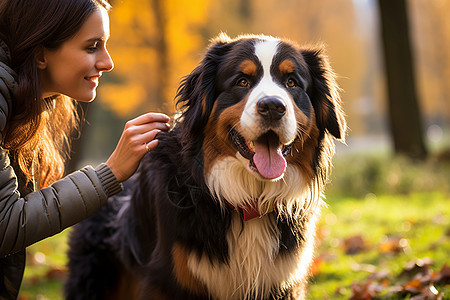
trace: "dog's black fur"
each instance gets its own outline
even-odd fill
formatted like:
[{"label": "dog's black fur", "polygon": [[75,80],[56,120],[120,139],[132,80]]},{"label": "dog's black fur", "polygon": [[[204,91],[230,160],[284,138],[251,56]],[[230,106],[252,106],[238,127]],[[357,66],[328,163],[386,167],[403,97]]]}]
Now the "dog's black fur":
[{"label": "dog's black fur", "polygon": [[[178,102],[184,113],[171,131],[159,135],[159,146],[144,157],[136,174],[125,183],[125,191],[109,200],[109,204],[90,218],[77,225],[71,236],[69,256],[69,275],[65,288],[67,299],[211,299],[220,298],[209,282],[200,276],[204,267],[211,265],[222,269],[233,263],[228,235],[232,229],[243,235],[249,223],[232,221],[241,213],[231,205],[224,202],[213,193],[207,183],[217,156],[226,157],[237,151],[228,138],[222,139],[223,146],[215,142],[214,150],[210,150],[206,139],[216,138],[222,131],[229,132],[229,128],[219,129],[214,127],[222,113],[240,101],[245,101],[248,90],[236,89],[227,94],[226,79],[232,74],[231,67],[246,58],[255,59],[251,47],[252,43],[266,38],[258,36],[232,40],[222,37],[212,44],[202,62],[184,81],[179,91]],[[286,158],[289,168],[295,168],[302,177],[306,197],[291,205],[292,210],[286,209],[286,203],[271,203],[276,208],[250,223],[266,222],[272,226],[269,232],[276,232],[277,249],[275,263],[268,258],[260,260],[278,266],[277,262],[311,250],[304,245],[314,239],[314,223],[320,209],[320,195],[328,176],[333,148],[331,137],[344,138],[345,125],[333,73],[320,49],[300,49],[288,42],[282,42],[282,47],[292,61],[297,63],[306,84],[306,94],[301,90],[289,92],[297,106],[295,113],[305,119],[305,128],[293,142],[293,148]],[[272,280],[269,286],[249,287],[230,295],[237,299],[294,299],[303,297],[307,271],[301,278]],[[297,94],[306,95],[309,102],[298,102]],[[308,268],[310,260],[306,260],[300,268]],[[262,179],[260,183],[265,184],[271,180]],[[224,275],[212,272],[211,277]],[[200,262],[199,271],[193,271]]]}]

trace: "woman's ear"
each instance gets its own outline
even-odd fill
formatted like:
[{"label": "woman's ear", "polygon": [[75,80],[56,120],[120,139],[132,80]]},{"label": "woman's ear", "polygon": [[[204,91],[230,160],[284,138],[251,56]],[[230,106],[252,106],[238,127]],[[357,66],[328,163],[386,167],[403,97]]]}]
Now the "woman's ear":
[{"label": "woman's ear", "polygon": [[38,69],[43,70],[47,68],[46,52],[44,48],[41,48],[36,54],[35,56],[36,64],[38,68]]}]

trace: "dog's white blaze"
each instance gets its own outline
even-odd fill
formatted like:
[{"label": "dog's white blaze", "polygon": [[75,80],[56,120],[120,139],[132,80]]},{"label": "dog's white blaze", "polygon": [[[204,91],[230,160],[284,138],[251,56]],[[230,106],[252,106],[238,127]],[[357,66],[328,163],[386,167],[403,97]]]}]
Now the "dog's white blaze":
[{"label": "dog's white blaze", "polygon": [[270,68],[272,64],[273,59],[275,56],[278,50],[278,46],[280,42],[280,40],[274,39],[271,40],[259,41],[255,43],[255,54],[259,59],[263,67],[264,75],[265,76],[270,76]]},{"label": "dog's white blaze", "polygon": [[280,140],[283,144],[287,144],[293,141],[297,132],[296,121],[294,113],[294,105],[291,97],[282,86],[279,85],[272,77],[270,70],[273,60],[278,50],[279,40],[275,39],[265,41],[260,41],[255,44],[255,54],[260,61],[263,68],[263,76],[256,86],[252,90],[249,96],[243,113],[240,119],[241,127],[240,133],[248,140],[255,140],[265,132],[268,128],[263,128],[259,122],[260,118],[256,108],[257,103],[262,97],[269,96],[275,96],[282,100],[286,106],[286,113],[277,126],[271,129],[279,135]]}]

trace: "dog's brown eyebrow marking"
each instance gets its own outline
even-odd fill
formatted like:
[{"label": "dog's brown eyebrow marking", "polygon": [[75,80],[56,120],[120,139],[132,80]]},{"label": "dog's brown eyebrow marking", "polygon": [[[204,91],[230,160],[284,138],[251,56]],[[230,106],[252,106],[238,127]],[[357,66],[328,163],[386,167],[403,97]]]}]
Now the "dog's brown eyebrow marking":
[{"label": "dog's brown eyebrow marking", "polygon": [[289,59],[286,59],[280,63],[279,68],[280,72],[284,74],[288,74],[294,72],[296,68],[294,63],[293,61]]},{"label": "dog's brown eyebrow marking", "polygon": [[241,72],[247,75],[254,76],[256,76],[257,72],[257,65],[252,61],[248,59],[246,60],[245,60],[240,64],[240,68]]}]

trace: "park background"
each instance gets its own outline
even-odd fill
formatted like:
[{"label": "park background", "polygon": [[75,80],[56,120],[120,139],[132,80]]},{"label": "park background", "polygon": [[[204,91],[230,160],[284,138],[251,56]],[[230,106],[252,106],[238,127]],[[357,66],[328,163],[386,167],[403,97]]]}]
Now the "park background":
[{"label": "park background", "polygon": [[[388,299],[403,299],[420,296],[430,299],[450,299],[450,132],[450,0],[344,0],[114,0],[111,12],[111,36],[108,47],[116,68],[102,77],[96,101],[80,107],[85,123],[80,137],[74,140],[72,158],[67,168],[72,169],[105,161],[114,148],[126,121],[148,111],[175,112],[174,98],[181,79],[191,71],[201,59],[210,41],[222,31],[232,37],[248,33],[272,35],[292,40],[301,45],[324,44],[342,90],[342,98],[349,128],[345,144],[338,143],[331,181],[326,191],[328,206],[325,210],[318,232],[319,240],[308,299],[371,299],[376,296]],[[62,299],[61,286],[65,279],[66,243],[70,230],[28,248],[28,262],[20,299]],[[409,47],[402,57],[412,56],[407,71],[411,80],[401,87],[409,95],[392,99],[387,73],[390,67],[386,62],[386,47],[400,49],[406,35]],[[387,30],[392,33],[397,29],[404,30],[387,46],[380,7],[381,2],[405,5],[407,28],[402,28],[402,15],[391,7],[386,9],[393,17],[393,28]]]}]

